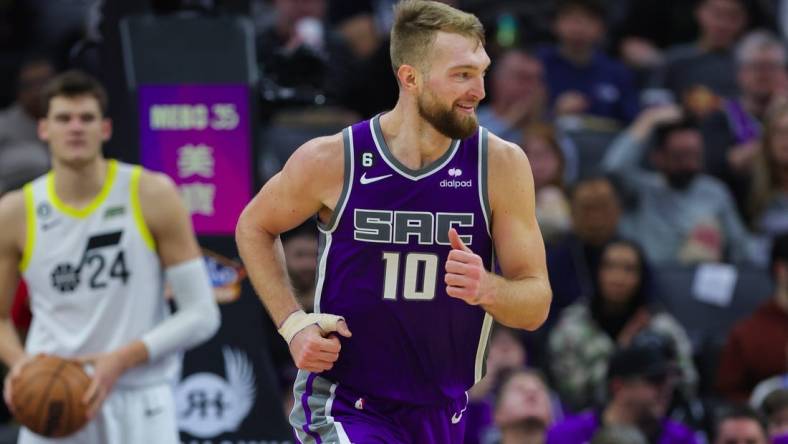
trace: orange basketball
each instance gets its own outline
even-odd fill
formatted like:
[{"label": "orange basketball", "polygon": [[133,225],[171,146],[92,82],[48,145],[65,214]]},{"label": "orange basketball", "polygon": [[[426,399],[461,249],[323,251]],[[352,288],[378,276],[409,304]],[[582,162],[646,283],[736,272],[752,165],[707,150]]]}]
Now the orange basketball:
[{"label": "orange basketball", "polygon": [[79,363],[54,356],[44,355],[35,358],[22,368],[22,372],[13,385],[13,401],[16,419],[26,427],[37,434],[47,437],[62,437],[70,435],[82,428],[87,422],[86,414],[87,406],[82,403],[82,398],[91,381]]}]

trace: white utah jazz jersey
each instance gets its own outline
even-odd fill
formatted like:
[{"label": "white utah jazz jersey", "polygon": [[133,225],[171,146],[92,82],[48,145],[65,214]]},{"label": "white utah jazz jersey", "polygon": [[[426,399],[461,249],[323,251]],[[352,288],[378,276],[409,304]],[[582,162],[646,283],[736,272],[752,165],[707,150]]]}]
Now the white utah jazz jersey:
[{"label": "white utah jazz jersey", "polygon": [[[141,168],[110,160],[103,189],[86,208],[76,209],[63,203],[55,193],[53,172],[38,178],[24,187],[27,225],[27,237],[20,268],[28,285],[33,319],[26,343],[27,353],[47,353],[69,357],[110,351],[141,337],[168,316],[169,310],[163,294],[163,274],[153,239],[144,221],[139,203],[138,188]],[[117,382],[123,386],[145,386],[170,380],[178,369],[178,359],[172,355],[125,373]]]}]

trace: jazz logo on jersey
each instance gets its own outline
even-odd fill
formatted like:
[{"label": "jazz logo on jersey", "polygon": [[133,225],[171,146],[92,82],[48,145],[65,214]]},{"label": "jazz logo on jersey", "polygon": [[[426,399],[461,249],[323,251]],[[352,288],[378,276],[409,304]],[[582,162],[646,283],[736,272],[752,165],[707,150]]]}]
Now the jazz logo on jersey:
[{"label": "jazz logo on jersey", "polygon": [[[450,245],[448,234],[449,229],[453,227],[472,227],[474,223],[474,213],[437,213],[427,212],[354,209],[354,240],[365,242],[407,244],[414,238],[419,245]],[[460,237],[467,246],[472,244],[472,235],[461,235]]]},{"label": "jazz logo on jersey", "polygon": [[[76,266],[70,263],[61,263],[56,266],[51,273],[51,282],[54,288],[63,293],[73,292],[79,287],[81,280],[81,273],[84,267],[89,268],[90,277],[88,284],[90,289],[103,289],[111,279],[119,279],[125,285],[130,275],[125,262],[123,249],[116,248],[120,243],[123,231],[118,231],[90,237],[79,261]],[[111,263],[108,273],[104,273],[108,260],[105,255],[108,250]]]}]

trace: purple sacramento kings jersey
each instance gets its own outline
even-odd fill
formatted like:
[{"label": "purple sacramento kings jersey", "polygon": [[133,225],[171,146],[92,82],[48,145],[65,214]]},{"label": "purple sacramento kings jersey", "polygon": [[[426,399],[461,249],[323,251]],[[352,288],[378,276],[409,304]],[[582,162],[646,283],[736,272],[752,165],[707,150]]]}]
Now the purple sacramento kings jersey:
[{"label": "purple sacramento kings jersey", "polygon": [[348,339],[342,338],[342,349],[333,369],[321,375],[370,396],[421,405],[439,404],[459,397],[483,375],[487,343],[493,318],[477,307],[446,295],[445,264],[451,248],[448,235],[449,227],[455,227],[466,245],[482,258],[488,271],[493,261],[493,248],[490,232],[490,214],[487,196],[487,131],[482,128],[464,141],[453,141],[444,156],[422,170],[411,170],[396,160],[385,143],[380,129],[379,116],[346,129],[343,133],[345,152],[345,180],[343,190],[331,221],[321,229],[318,281],[315,298],[315,311],[345,316],[353,337]]}]

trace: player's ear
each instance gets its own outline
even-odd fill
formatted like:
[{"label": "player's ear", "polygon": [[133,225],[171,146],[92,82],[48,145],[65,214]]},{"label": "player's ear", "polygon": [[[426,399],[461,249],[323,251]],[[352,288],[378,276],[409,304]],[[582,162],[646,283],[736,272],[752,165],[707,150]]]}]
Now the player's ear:
[{"label": "player's ear", "polygon": [[44,118],[39,119],[37,125],[37,134],[39,138],[43,141],[48,142],[48,122],[45,116]]},{"label": "player's ear", "polygon": [[396,73],[399,83],[404,90],[414,91],[418,88],[419,80],[419,73],[417,69],[413,65],[403,64],[397,69]]},{"label": "player's ear", "polygon": [[111,137],[113,128],[112,121],[110,118],[103,118],[102,121],[102,140],[103,142],[107,142]]}]

